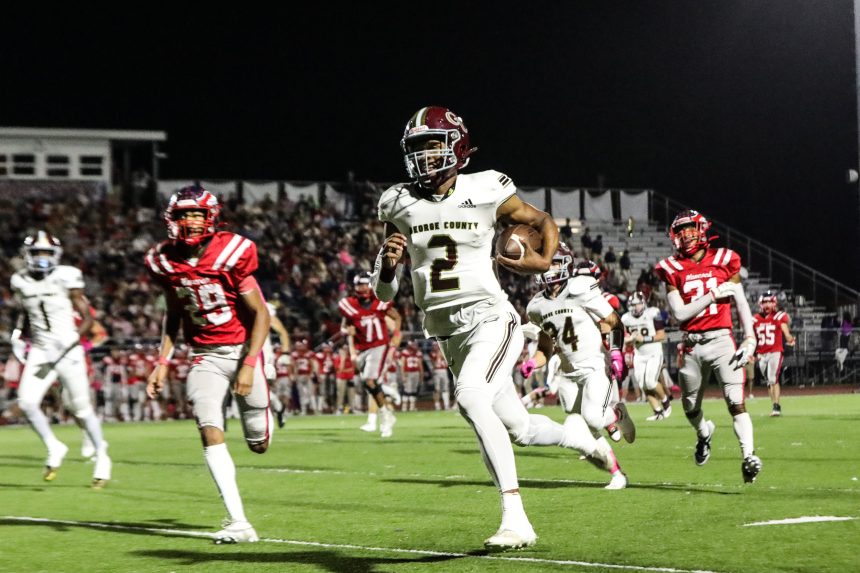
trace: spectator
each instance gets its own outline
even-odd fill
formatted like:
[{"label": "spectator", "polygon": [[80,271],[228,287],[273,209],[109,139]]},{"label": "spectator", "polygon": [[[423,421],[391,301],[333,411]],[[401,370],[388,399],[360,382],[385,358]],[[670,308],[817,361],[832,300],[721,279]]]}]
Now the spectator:
[{"label": "spectator", "polygon": [[835,352],[835,356],[839,371],[842,372],[844,368],[844,364],[849,352],[849,342],[854,329],[852,319],[849,313],[844,312],[841,324],[839,327],[839,345]]},{"label": "spectator", "polygon": [[602,235],[598,234],[596,238],[592,241],[591,248],[592,254],[591,258],[594,259],[600,258],[602,253],[603,249]]},{"label": "spectator", "polygon": [[580,240],[582,248],[582,254],[583,258],[588,259],[592,259],[592,239],[590,235],[590,230],[586,227]]}]

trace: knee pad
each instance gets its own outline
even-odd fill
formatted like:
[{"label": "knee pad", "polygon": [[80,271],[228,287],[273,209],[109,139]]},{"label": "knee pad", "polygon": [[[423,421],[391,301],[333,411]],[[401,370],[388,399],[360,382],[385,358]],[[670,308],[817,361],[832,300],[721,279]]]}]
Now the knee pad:
[{"label": "knee pad", "polygon": [[375,398],[382,392],[382,388],[377,382],[373,381],[365,381],[364,385],[367,391]]},{"label": "knee pad", "polygon": [[733,417],[746,412],[745,403],[739,404],[728,404],[728,408],[729,412]]},{"label": "knee pad", "polygon": [[698,408],[696,408],[688,412],[685,412],[685,416],[689,419],[693,419],[700,415],[701,410]]}]

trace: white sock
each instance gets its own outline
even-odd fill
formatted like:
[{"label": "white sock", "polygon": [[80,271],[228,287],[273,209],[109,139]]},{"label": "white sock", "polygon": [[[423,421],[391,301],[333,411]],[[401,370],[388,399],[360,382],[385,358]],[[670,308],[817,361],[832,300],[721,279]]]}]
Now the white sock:
[{"label": "white sock", "polygon": [[[512,444],[507,429],[497,414],[493,411],[492,406],[484,401],[483,394],[476,391],[470,391],[468,396],[461,395],[461,413],[475,431],[483,460],[494,482],[501,492],[519,489],[516,467]],[[468,404],[468,412],[463,404]]]},{"label": "white sock", "polygon": [[97,452],[100,450],[103,441],[103,437],[101,423],[95,412],[92,412],[85,417],[79,418],[84,425],[85,434],[88,436]]},{"label": "white sock", "polygon": [[377,424],[378,413],[369,413],[368,416],[367,423],[375,427]]},{"label": "white sock", "polygon": [[51,429],[48,419],[41,409],[37,407],[24,412],[30,424],[42,440],[46,447],[50,448],[59,442],[55,435]]},{"label": "white sock", "polygon": [[445,409],[448,410],[450,407],[450,399],[448,395],[443,393],[442,398],[443,404]]},{"label": "white sock", "polygon": [[754,449],[753,436],[753,426],[749,413],[745,412],[733,417],[733,428],[741,447],[742,455],[745,458],[753,453]]},{"label": "white sock", "polygon": [[502,515],[501,529],[518,529],[521,524],[525,523],[529,523],[523,507],[522,499],[519,493],[504,493],[501,495]]},{"label": "white sock", "polygon": [[269,394],[270,405],[273,411],[278,412],[283,411],[283,404],[275,393],[270,391]]},{"label": "white sock", "polygon": [[218,489],[231,520],[236,521],[247,521],[244,511],[236,480],[236,472],[234,463],[225,444],[204,447],[204,456],[208,467]]}]

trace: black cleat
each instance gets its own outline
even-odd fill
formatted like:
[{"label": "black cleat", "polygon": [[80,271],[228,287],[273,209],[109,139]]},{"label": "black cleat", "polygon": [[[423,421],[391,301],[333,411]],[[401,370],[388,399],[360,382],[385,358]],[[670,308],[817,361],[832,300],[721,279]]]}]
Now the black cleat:
[{"label": "black cleat", "polygon": [[742,463],[742,474],[745,483],[753,483],[762,468],[762,462],[756,455],[752,454],[744,459]]}]

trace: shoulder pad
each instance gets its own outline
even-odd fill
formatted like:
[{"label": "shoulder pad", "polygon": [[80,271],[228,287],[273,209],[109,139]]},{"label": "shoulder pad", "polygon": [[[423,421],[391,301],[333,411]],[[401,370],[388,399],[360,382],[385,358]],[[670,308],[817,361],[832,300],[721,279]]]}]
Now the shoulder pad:
[{"label": "shoulder pad", "polygon": [[600,294],[600,286],[596,279],[590,276],[582,275],[569,278],[567,285],[567,292],[570,297],[575,297],[587,294],[594,293]]}]

